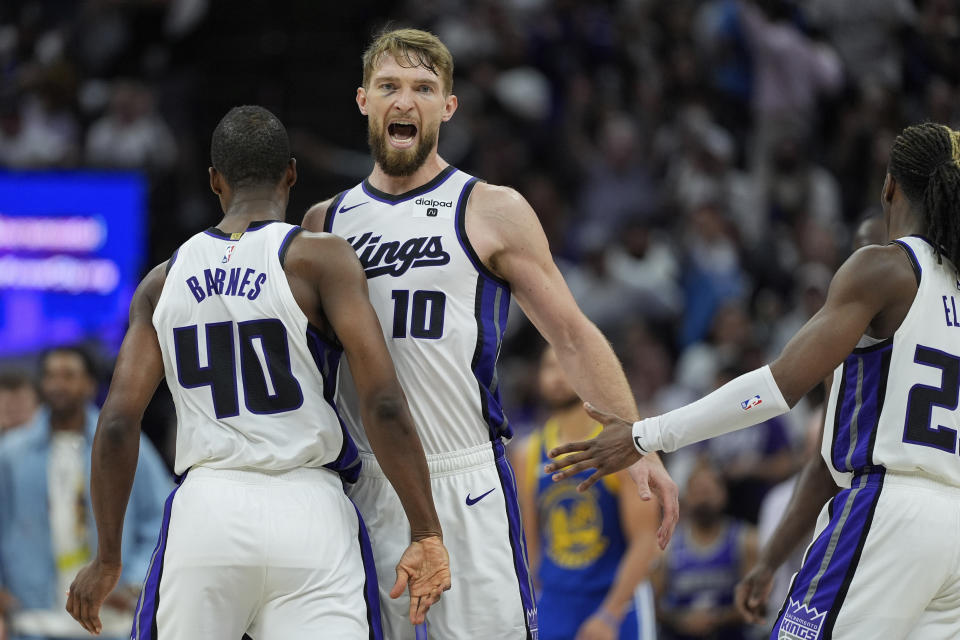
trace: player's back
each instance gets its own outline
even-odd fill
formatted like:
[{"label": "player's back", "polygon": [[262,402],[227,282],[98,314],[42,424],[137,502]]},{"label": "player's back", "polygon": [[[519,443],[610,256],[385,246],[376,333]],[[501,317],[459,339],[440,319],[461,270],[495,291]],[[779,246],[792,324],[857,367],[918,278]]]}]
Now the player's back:
[{"label": "player's back", "polygon": [[960,463],[957,459],[957,433],[960,428],[960,415],[957,411],[960,388],[960,319],[957,314],[960,285],[954,265],[945,257],[938,261],[931,243],[923,237],[911,236],[897,240],[910,259],[917,277],[918,289],[911,307],[895,334],[886,340],[877,340],[864,335],[854,352],[835,370],[827,411],[822,453],[837,481],[843,486],[850,486],[852,475],[875,473],[879,468],[899,473],[916,474],[960,487]]},{"label": "player's back", "polygon": [[[367,180],[335,198],[326,213],[325,230],[345,238],[354,248],[366,272],[371,301],[379,320],[427,455],[475,448],[511,434],[500,404],[496,364],[509,310],[510,292],[508,284],[491,273],[480,261],[465,234],[465,208],[477,179],[450,166],[425,185],[404,194],[390,195],[373,188]],[[343,375],[340,382],[341,415],[362,450],[370,452],[361,424],[355,390],[349,376]]]},{"label": "player's back", "polygon": [[327,340],[309,322],[291,292],[283,267],[286,249],[301,229],[283,222],[252,222],[244,233],[227,234],[213,227],[185,241],[171,260],[153,319],[163,354],[166,377],[176,408],[178,424],[175,471],[180,474],[197,465],[215,469],[253,469],[263,471],[285,471],[301,467],[321,467],[355,472],[358,464],[356,450],[340,423],[333,402],[341,349]]}]

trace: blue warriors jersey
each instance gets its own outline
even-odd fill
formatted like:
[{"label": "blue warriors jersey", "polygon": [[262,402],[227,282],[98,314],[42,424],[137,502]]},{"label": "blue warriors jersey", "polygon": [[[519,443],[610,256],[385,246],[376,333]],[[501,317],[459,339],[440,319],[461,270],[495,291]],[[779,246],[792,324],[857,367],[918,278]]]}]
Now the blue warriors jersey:
[{"label": "blue warriors jersey", "polygon": [[[496,363],[506,325],[510,299],[509,284],[485,268],[466,236],[466,206],[478,179],[448,166],[427,184],[404,194],[392,195],[375,189],[367,180],[336,197],[326,211],[325,230],[345,238],[355,250],[365,270],[372,305],[378,315],[388,347],[427,455],[469,449],[511,435],[500,401]],[[341,375],[337,398],[342,416],[361,451],[371,451],[362,427],[355,388],[350,375]]]},{"label": "blue warriors jersey", "polygon": [[[546,451],[559,444],[556,423],[550,420],[543,428],[532,435],[529,447],[527,467],[535,490],[535,502],[538,514],[539,531],[528,533],[540,537],[538,613],[540,640],[572,640],[581,624],[597,611],[614,580],[620,562],[627,549],[628,542],[622,531],[618,505],[619,482],[615,476],[606,476],[586,492],[577,492],[577,485],[591,474],[586,471],[561,482],[553,482],[550,477],[540,471],[549,460]],[[638,612],[630,611],[625,617],[619,633],[620,640],[632,640],[638,638]],[[653,618],[649,608],[644,615]]]},{"label": "blue warriors jersey", "polygon": [[[618,501],[619,482],[615,476],[607,476],[584,493],[577,491],[578,484],[591,475],[590,471],[585,471],[561,482],[554,482],[549,475],[540,472],[536,481],[536,504],[538,515],[541,556],[538,575],[542,588],[572,593],[599,592],[602,596],[609,588],[628,543],[621,529]],[[537,452],[531,468],[538,470],[551,461],[546,452],[559,445],[556,422],[551,421],[532,437],[530,448]]]}]

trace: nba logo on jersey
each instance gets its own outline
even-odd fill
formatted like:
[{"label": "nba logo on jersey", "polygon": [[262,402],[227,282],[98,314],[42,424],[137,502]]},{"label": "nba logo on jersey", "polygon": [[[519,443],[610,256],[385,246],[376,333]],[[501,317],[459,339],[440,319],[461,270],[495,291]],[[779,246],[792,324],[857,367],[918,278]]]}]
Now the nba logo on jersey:
[{"label": "nba logo on jersey", "polygon": [[819,612],[816,608],[808,606],[791,598],[780,625],[778,640],[817,640],[820,636],[820,631],[827,612]]},{"label": "nba logo on jersey", "polygon": [[756,406],[762,403],[762,401],[759,395],[755,395],[755,396],[749,399],[745,400],[741,402],[741,407],[745,412]]},{"label": "nba logo on jersey", "polygon": [[235,249],[236,245],[229,245],[227,248],[225,253],[221,261],[222,264],[228,263],[230,260]]}]

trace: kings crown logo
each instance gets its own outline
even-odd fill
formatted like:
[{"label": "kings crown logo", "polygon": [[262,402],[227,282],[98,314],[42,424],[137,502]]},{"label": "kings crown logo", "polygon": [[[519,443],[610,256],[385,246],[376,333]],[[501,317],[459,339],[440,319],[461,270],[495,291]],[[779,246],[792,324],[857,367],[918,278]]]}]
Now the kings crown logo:
[{"label": "kings crown logo", "polygon": [[358,240],[355,236],[347,239],[357,253],[368,279],[383,275],[400,276],[411,268],[446,265],[450,260],[450,255],[442,248],[442,236],[408,238],[405,242],[393,241],[382,242],[382,236],[375,236],[370,232],[365,232]]},{"label": "kings crown logo", "polygon": [[809,607],[801,602],[791,598],[785,611],[779,627],[778,640],[816,640],[820,638],[821,630],[827,611],[820,612],[814,607]]}]

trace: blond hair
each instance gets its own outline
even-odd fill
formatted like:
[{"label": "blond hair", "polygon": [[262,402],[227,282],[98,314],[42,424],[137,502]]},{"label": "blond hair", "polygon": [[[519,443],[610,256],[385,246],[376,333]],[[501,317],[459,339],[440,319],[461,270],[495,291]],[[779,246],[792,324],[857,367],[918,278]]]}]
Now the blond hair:
[{"label": "blond hair", "polygon": [[363,54],[363,86],[367,88],[375,69],[385,55],[392,55],[400,66],[407,67],[422,67],[435,74],[442,82],[444,94],[448,95],[452,92],[453,82],[453,58],[446,46],[433,34],[423,30],[406,28],[380,32]]}]

